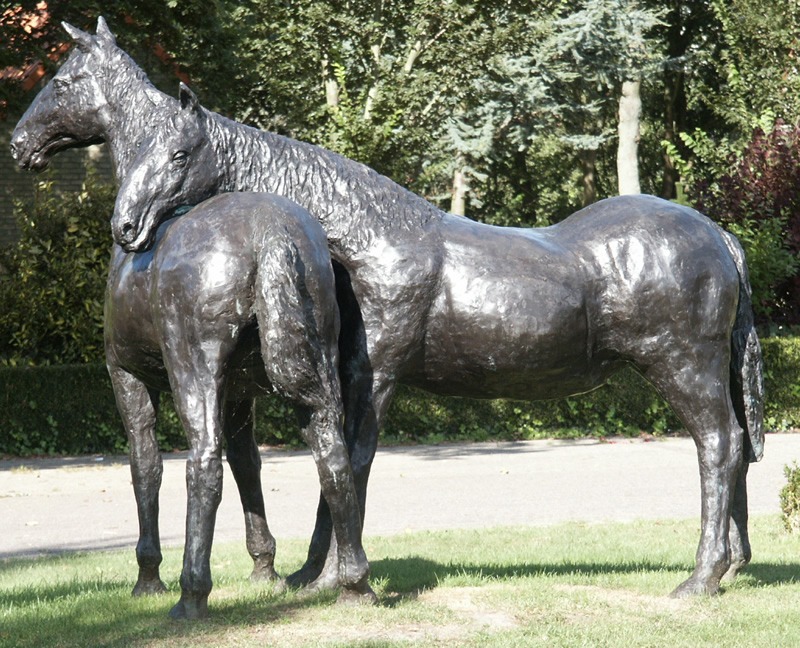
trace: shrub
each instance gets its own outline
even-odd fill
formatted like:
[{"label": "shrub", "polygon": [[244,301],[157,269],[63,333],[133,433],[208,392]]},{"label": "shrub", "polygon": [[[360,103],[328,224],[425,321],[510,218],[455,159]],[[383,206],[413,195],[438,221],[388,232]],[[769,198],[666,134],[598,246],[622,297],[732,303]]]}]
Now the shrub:
[{"label": "shrub", "polygon": [[[679,430],[679,423],[667,404],[632,369],[616,375],[608,385],[589,394],[561,400],[531,402],[475,400],[437,397],[400,385],[390,409],[382,436],[382,443],[439,442],[461,440],[497,440],[624,435],[637,436],[643,431],[656,434]],[[89,365],[0,368],[0,454],[11,455],[113,453],[125,452],[127,444],[104,365]],[[800,336],[763,339],[767,399],[765,409],[766,429],[782,430],[800,427]],[[274,394],[256,399],[256,439],[261,444],[302,445],[291,405]],[[156,433],[162,451],[186,448],[185,437],[169,397],[164,395]]]},{"label": "shrub", "polygon": [[686,192],[696,207],[740,237],[747,254],[754,294],[754,309],[761,320],[779,320],[792,323],[800,322],[800,279],[797,275],[800,249],[800,124],[792,127],[778,121],[768,133],[758,127],[741,155],[730,157],[728,172],[717,178],[695,182]]},{"label": "shrub", "polygon": [[787,479],[787,483],[782,489],[780,493],[780,499],[782,515],[782,520],[787,531],[793,533],[800,531],[800,468],[795,461],[791,466],[784,466],[784,473]]},{"label": "shrub", "polygon": [[41,182],[32,204],[17,204],[15,212],[21,235],[18,242],[0,251],[0,365],[37,365],[97,362],[103,358],[103,298],[111,246],[109,219],[113,210],[115,191],[113,187],[99,184],[90,178],[83,193],[57,193],[49,182]]}]

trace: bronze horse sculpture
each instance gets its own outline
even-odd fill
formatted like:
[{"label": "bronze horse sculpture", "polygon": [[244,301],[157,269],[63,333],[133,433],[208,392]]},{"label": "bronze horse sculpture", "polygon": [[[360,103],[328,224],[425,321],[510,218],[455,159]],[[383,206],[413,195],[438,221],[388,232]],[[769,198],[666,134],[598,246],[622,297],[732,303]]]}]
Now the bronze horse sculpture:
[{"label": "bronze horse sculpture", "polygon": [[[696,443],[701,475],[702,526],[695,570],[673,593],[678,596],[718,592],[722,575],[733,575],[751,558],[747,535],[746,462],[759,459],[763,451],[761,355],[752,319],[746,266],[739,242],[694,210],[648,196],[610,198],[582,210],[556,226],[538,229],[497,228],[450,215],[364,166],[320,148],[241,125],[204,110],[187,89],[178,103],[155,90],[118,47],[102,21],[96,37],[71,29],[78,47],[19,123],[11,145],[22,166],[40,167],[56,150],[100,140],[108,142],[115,157],[128,163],[137,142],[152,137],[157,114],[174,113],[154,139],[158,156],[141,160],[137,172],[125,178],[112,225],[116,241],[126,250],[147,249],[159,222],[177,205],[197,203],[220,192],[259,190],[283,195],[309,210],[325,229],[334,263],[342,325],[339,347],[347,442],[362,516],[379,427],[398,380],[439,394],[526,399],[562,397],[599,387],[616,370],[630,364],[657,388],[677,413]],[[337,570],[328,506],[322,498],[308,560],[294,580],[327,582]],[[140,189],[154,201],[147,205],[136,198]],[[153,172],[161,186],[148,184],[147,172]]]}]

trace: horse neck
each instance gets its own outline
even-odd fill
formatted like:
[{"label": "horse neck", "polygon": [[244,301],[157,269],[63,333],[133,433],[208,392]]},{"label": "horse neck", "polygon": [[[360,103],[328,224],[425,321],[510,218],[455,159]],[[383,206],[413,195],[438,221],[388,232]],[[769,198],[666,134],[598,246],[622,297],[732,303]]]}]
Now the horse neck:
[{"label": "horse neck", "polygon": [[176,100],[157,90],[149,81],[141,70],[131,61],[114,61],[113,73],[103,75],[106,81],[104,91],[109,111],[104,127],[105,133],[104,138],[109,147],[117,183],[121,185],[136,156],[138,146],[158,115],[170,101],[177,104]]},{"label": "horse neck", "polygon": [[402,231],[417,232],[431,220],[441,217],[441,211],[427,201],[367,167],[320,147],[242,125],[213,113],[210,141],[216,148],[218,163],[224,174],[219,191],[264,191],[284,196],[308,210],[323,226],[334,251],[340,250],[343,255],[350,256],[369,246],[374,237],[390,230],[402,237]]}]

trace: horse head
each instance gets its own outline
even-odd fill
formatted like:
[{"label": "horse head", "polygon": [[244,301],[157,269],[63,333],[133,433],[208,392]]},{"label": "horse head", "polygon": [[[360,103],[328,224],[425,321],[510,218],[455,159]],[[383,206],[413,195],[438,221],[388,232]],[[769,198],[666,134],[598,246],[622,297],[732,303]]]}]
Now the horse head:
[{"label": "horse head", "polygon": [[15,128],[10,144],[12,156],[22,168],[40,170],[46,167],[54,154],[64,149],[104,142],[104,126],[108,124],[108,105],[100,82],[106,76],[113,79],[112,69],[115,56],[121,52],[104,19],[99,17],[96,36],[91,35],[66,23],[62,25],[76,45],[58,72],[38,94]]},{"label": "horse head", "polygon": [[209,117],[192,91],[181,82],[179,94],[180,105],[152,126],[148,136],[139,148],[136,156],[119,190],[112,219],[112,232],[116,243],[129,252],[146,250],[152,245],[158,225],[178,207],[197,204],[217,193],[222,182],[224,170],[208,137]]}]

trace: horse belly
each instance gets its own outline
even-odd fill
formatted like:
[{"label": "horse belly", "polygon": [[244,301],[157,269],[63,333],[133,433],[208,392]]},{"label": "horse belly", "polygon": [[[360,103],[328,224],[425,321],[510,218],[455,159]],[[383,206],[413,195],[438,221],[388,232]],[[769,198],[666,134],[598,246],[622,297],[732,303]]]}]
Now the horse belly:
[{"label": "horse belly", "polygon": [[468,286],[451,284],[441,297],[429,321],[421,370],[410,383],[436,393],[481,398],[508,398],[528,400],[561,397],[590,390],[602,383],[608,372],[606,364],[592,357],[592,336],[586,304],[582,293],[563,285],[542,280],[517,277],[483,279],[471,277]]}]

